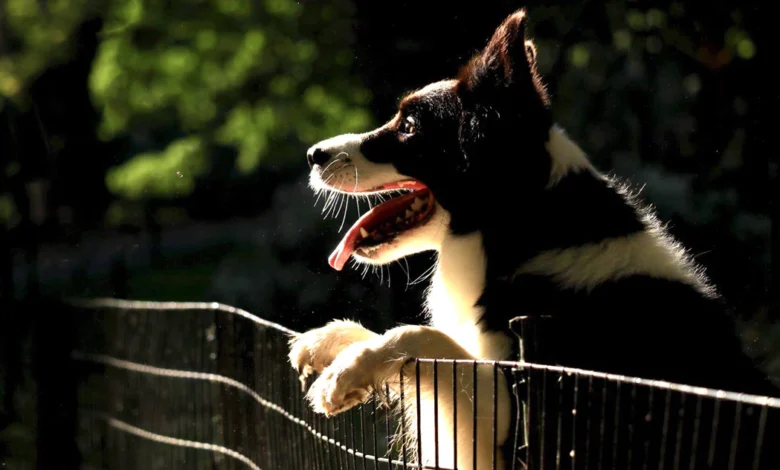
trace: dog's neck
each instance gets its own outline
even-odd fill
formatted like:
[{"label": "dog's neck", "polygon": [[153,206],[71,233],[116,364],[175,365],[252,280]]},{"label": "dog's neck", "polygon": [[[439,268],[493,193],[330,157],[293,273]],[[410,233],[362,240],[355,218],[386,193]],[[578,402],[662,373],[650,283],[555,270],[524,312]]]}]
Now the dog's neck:
[{"label": "dog's neck", "polygon": [[439,250],[438,263],[427,293],[426,308],[432,326],[443,331],[455,340],[478,359],[502,360],[507,359],[511,349],[511,339],[503,333],[492,331],[484,331],[478,323],[484,310],[476,304],[485,289],[487,260],[484,250],[482,236],[478,231],[464,236],[449,235],[445,237]]},{"label": "dog's neck", "polygon": [[[454,235],[450,233],[444,236],[437,247],[439,257],[437,266],[427,293],[426,304],[426,311],[432,326],[444,331],[476,357],[482,359],[500,360],[507,359],[510,353],[512,339],[502,333],[484,330],[484,325],[478,325],[485,309],[477,304],[487,285],[487,255],[484,249],[483,235],[478,231],[465,235]],[[557,126],[550,128],[547,150],[553,158],[550,180],[551,186],[557,183],[569,172],[591,167],[582,150]]]},{"label": "dog's neck", "polygon": [[[632,217],[643,218],[644,229],[619,235],[606,233],[602,239],[595,238],[586,242],[561,238],[559,242],[573,242],[558,248],[545,247],[536,251],[533,244],[523,247],[529,252],[517,260],[517,266],[509,266],[515,273],[507,272],[510,276],[527,275],[549,278],[563,290],[580,291],[592,289],[606,281],[638,274],[690,284],[707,295],[711,295],[705,279],[680,246],[647,214],[635,214],[633,208],[616,192],[611,202],[624,222],[635,229]],[[466,235],[446,234],[438,247],[438,263],[426,298],[426,309],[432,326],[442,330],[479,359],[505,360],[511,350],[512,338],[494,330],[486,330],[480,322],[485,309],[477,304],[488,283],[487,262],[483,234],[477,231]],[[595,184],[582,186],[582,198],[594,197],[587,191],[595,191],[598,197],[605,198],[599,184],[606,188],[607,183],[590,165],[581,149],[557,128],[552,128],[547,148],[553,161],[548,191],[554,191],[572,174],[591,175]],[[560,203],[549,210],[557,214],[561,208]],[[561,230],[562,233],[578,233],[575,226],[570,230]],[[610,213],[611,223],[616,224],[617,217]],[[595,219],[605,215],[593,214]]]}]

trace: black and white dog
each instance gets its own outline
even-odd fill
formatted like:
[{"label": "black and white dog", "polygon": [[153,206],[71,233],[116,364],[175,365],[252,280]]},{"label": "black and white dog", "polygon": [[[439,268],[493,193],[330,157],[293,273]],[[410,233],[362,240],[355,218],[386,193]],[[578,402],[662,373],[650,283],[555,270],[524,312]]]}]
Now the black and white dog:
[{"label": "black and white dog", "polygon": [[[595,170],[584,153],[552,120],[548,96],[535,66],[536,50],[525,34],[526,14],[520,9],[499,25],[486,47],[465,66],[456,78],[432,83],[404,97],[394,118],[369,133],[342,135],[318,143],[309,149],[310,183],[315,191],[334,191],[358,197],[385,192],[393,197],[364,214],[349,230],[328,261],[334,269],[341,270],[349,259],[380,266],[421,251],[436,250],[438,259],[425,304],[431,322],[426,326],[400,326],[379,335],[351,321],[335,321],[291,339],[290,361],[302,376],[319,373],[306,395],[315,411],[331,416],[363,402],[372,390],[397,377],[408,358],[516,360],[518,354],[508,320],[519,315],[552,315],[560,326],[547,346],[555,350],[555,362],[567,366],[764,395],[779,395],[743,352],[734,327],[715,290],[680,245],[667,234],[650,209],[639,204],[625,186]],[[499,411],[495,439],[492,426],[493,393],[483,393],[475,407],[471,395],[474,380],[470,371],[459,371],[458,397],[453,395],[451,365],[439,364],[438,424],[433,421],[431,395],[434,380],[428,364],[420,372],[422,459],[427,466],[434,463],[434,450],[437,446],[441,468],[471,468],[475,457],[478,469],[492,467],[494,450],[510,437],[510,393],[502,375],[496,392]],[[476,375],[480,390],[490,391],[494,378],[488,369]],[[479,416],[475,437],[470,419],[452,423],[453,402],[460,417]],[[410,435],[417,435],[415,419],[410,421]],[[471,449],[474,436],[478,442],[476,457]],[[432,437],[434,424],[438,425],[437,444]],[[414,371],[404,369],[406,376],[415,381]],[[505,468],[506,462],[500,458],[496,468]],[[452,440],[454,425],[459,443]]]}]

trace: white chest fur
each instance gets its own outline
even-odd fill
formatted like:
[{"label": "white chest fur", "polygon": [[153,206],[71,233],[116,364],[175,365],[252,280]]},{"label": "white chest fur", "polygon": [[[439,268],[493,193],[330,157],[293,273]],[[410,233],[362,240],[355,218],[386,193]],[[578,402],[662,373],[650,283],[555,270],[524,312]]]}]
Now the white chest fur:
[{"label": "white chest fur", "polygon": [[476,324],[483,312],[483,308],[475,306],[485,287],[486,259],[483,247],[481,234],[477,232],[463,236],[446,236],[439,251],[438,264],[427,294],[426,307],[432,326],[442,331],[452,338],[478,359],[497,360],[506,359],[511,347],[511,339],[501,332],[485,332]]}]

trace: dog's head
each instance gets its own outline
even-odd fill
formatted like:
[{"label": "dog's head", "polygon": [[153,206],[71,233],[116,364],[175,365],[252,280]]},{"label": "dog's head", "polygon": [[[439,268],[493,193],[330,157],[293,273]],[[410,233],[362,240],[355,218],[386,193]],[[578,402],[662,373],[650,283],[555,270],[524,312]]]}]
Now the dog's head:
[{"label": "dog's head", "polygon": [[318,143],[309,149],[307,158],[311,167],[310,184],[315,190],[345,193],[352,196],[387,193],[391,198],[367,212],[352,226],[330,258],[330,265],[339,271],[351,256],[361,263],[384,264],[414,253],[438,248],[447,233],[466,233],[491,227],[496,231],[509,224],[502,215],[510,201],[532,197],[535,192],[544,190],[550,178],[551,162],[545,149],[552,123],[547,94],[536,71],[536,50],[525,34],[526,13],[522,9],[509,16],[497,29],[485,48],[463,67],[457,78],[433,83],[407,95],[401,100],[397,112],[389,122],[369,133],[341,135]]}]

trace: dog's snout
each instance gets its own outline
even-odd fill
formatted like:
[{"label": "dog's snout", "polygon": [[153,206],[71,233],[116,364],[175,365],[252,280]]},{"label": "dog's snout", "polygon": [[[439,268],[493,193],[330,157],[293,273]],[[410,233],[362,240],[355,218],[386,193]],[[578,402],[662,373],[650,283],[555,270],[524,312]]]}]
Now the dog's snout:
[{"label": "dog's snout", "polygon": [[310,167],[312,167],[316,164],[322,165],[330,159],[331,155],[326,151],[318,147],[313,147],[308,150],[307,155],[307,160]]}]

